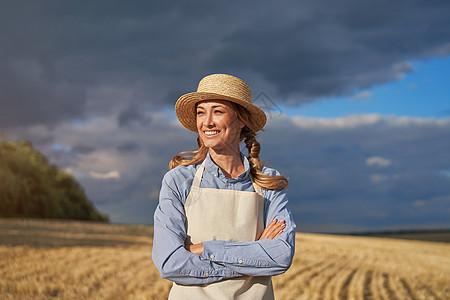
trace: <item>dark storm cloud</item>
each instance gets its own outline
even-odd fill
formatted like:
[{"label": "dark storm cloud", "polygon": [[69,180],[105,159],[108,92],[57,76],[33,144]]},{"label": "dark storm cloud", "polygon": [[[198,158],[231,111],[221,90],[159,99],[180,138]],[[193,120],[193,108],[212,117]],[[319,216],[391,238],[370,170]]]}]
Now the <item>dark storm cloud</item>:
[{"label": "dark storm cloud", "polygon": [[51,125],[75,118],[83,117],[85,106],[85,95],[83,89],[71,84],[51,82],[44,78],[45,72],[38,62],[31,61],[12,61],[5,64],[0,57],[0,103],[2,107],[0,110],[0,127],[18,127],[42,123]]},{"label": "dark storm cloud", "polygon": [[[3,2],[0,14],[0,61],[1,97],[0,124],[3,128],[37,124],[51,125],[67,120],[84,118],[87,111],[91,115],[102,115],[111,111],[111,107],[118,109],[131,103],[143,110],[149,107],[156,108],[165,106],[163,98],[178,83],[177,76],[186,76],[182,62],[195,63],[196,55],[201,55],[201,49],[188,49],[186,41],[189,29],[186,23],[191,18],[199,17],[195,5],[181,3],[162,2],[155,5],[147,1],[128,3],[117,1],[74,2],[44,1],[38,2]],[[115,99],[104,99],[102,92],[109,89],[127,91]],[[189,18],[181,17],[185,12]],[[195,51],[192,59],[190,51]]]},{"label": "dark storm cloud", "polygon": [[117,150],[124,154],[127,153],[134,153],[140,150],[140,145],[136,142],[124,142],[126,143],[120,144],[117,148]]},{"label": "dark storm cloud", "polygon": [[385,117],[374,115],[363,115],[336,119],[314,119],[295,117],[291,119],[274,120],[260,138],[262,145],[262,158],[281,170],[291,178],[289,191],[292,208],[300,227],[305,230],[324,231],[340,231],[378,229],[382,228],[439,227],[449,227],[448,217],[450,200],[450,178],[444,170],[450,170],[450,161],[448,157],[450,146],[446,137],[450,135],[450,119],[443,120]]},{"label": "dark storm cloud", "polygon": [[256,90],[274,91],[280,99],[294,104],[319,98],[349,94],[364,88],[398,79],[402,74],[413,71],[408,61],[449,54],[450,5],[448,1],[380,1],[372,3],[351,0],[318,2],[296,1],[277,3],[272,1],[224,2],[199,1],[194,3],[182,1],[157,2],[145,1],[124,2],[120,1],[69,2],[51,1],[1,1],[0,24],[0,99],[2,107],[0,111],[0,127],[7,128],[37,124],[49,125],[111,113],[117,115],[132,104],[139,110],[158,109],[173,104],[181,93],[194,90],[199,78],[206,74],[216,72],[227,72],[246,78]]},{"label": "dark storm cloud", "polygon": [[144,112],[140,110],[136,107],[128,107],[119,114],[117,119],[118,121],[119,127],[141,126],[143,126],[147,125],[151,122],[151,118],[144,113]]},{"label": "dark storm cloud", "polygon": [[91,153],[95,151],[96,149],[95,147],[88,145],[82,144],[78,144],[71,148],[74,153],[85,154]]},{"label": "dark storm cloud", "polygon": [[269,82],[274,85],[281,95],[299,94],[310,100],[315,98],[343,95],[378,84],[395,80],[403,74],[413,71],[407,60],[422,59],[439,54],[450,54],[448,50],[450,22],[447,16],[450,11],[450,3],[443,1],[422,2],[418,1],[385,1],[369,3],[358,1],[323,1],[306,4],[298,1],[290,4],[294,13],[285,13],[286,7],[276,7],[270,15],[255,16],[254,24],[231,33],[225,37],[221,46],[212,58],[213,65],[219,68],[225,66],[227,71],[247,69],[260,74]]}]

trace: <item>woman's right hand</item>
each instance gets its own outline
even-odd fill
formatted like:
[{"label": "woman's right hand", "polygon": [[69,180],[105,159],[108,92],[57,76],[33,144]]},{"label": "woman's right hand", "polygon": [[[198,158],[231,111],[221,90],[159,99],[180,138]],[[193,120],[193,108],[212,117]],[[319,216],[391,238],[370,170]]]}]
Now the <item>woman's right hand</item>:
[{"label": "woman's right hand", "polygon": [[279,221],[276,219],[274,219],[264,230],[262,234],[258,240],[265,239],[273,239],[280,235],[283,231],[283,230],[286,226],[284,222],[284,220]]}]

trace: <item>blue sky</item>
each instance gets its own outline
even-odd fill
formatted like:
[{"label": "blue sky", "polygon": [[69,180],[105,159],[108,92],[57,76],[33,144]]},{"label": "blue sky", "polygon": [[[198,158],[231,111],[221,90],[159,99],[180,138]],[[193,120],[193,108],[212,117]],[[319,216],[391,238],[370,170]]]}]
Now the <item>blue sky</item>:
[{"label": "blue sky", "polygon": [[[309,117],[316,117],[331,118],[340,117],[352,114],[380,114],[401,116],[446,118],[450,116],[450,57],[444,57],[412,62],[413,71],[407,74],[399,80],[375,86],[371,88],[356,92],[351,96],[333,98],[321,99],[295,107],[280,105],[283,111],[290,115],[301,115]],[[366,97],[355,98],[353,97],[360,94]]]}]

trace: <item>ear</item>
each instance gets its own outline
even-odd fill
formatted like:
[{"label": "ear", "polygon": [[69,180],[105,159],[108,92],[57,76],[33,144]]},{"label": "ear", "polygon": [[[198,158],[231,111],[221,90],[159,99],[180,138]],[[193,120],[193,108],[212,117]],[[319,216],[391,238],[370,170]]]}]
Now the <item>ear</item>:
[{"label": "ear", "polygon": [[239,125],[240,129],[243,129],[245,126],[245,124],[241,121],[239,119]]}]

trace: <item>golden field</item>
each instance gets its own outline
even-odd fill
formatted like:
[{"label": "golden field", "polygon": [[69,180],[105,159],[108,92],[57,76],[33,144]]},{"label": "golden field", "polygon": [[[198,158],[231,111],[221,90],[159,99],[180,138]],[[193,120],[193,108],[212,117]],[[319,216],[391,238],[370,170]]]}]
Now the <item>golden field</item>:
[{"label": "golden field", "polygon": [[[148,226],[99,224],[79,222],[0,219],[0,300],[7,299],[166,299],[171,285],[169,281],[161,279],[151,260],[152,228]],[[368,237],[339,236],[298,233],[296,239],[296,253],[292,267],[284,274],[273,278],[276,299],[450,299],[450,244]]]}]

